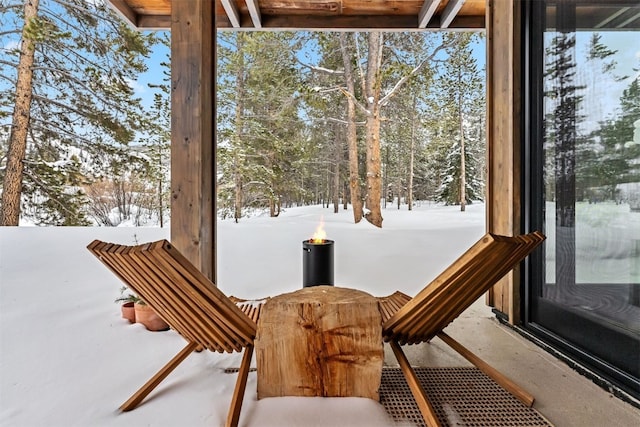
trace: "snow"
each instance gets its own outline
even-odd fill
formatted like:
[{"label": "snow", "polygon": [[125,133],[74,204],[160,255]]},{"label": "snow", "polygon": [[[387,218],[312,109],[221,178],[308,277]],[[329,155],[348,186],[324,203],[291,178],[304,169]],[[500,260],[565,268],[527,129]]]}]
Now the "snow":
[{"label": "snow", "polygon": [[[21,427],[120,426],[216,426],[224,423],[237,375],[224,373],[225,368],[239,367],[241,355],[204,352],[192,354],[133,411],[120,414],[118,407],[186,344],[175,331],[149,332],[138,324],[131,325],[120,317],[119,306],[113,302],[120,294],[121,282],[85,249],[94,238],[128,245],[170,237],[168,228],[40,227],[0,227],[0,425]],[[302,241],[309,238],[323,216],[328,237],[335,241],[335,269],[336,285],[361,289],[379,297],[400,290],[412,296],[484,233],[484,204],[473,204],[463,213],[456,206],[424,205],[411,210],[384,209],[383,229],[377,229],[364,221],[353,225],[351,211],[338,212],[317,206],[288,209],[277,218],[258,216],[236,222],[220,221],[218,227],[218,285],[225,294],[255,300],[301,288]],[[250,373],[240,419],[240,426],[385,426],[391,424],[382,406],[373,400],[361,398],[313,398],[287,397],[256,400],[256,373]]]}]

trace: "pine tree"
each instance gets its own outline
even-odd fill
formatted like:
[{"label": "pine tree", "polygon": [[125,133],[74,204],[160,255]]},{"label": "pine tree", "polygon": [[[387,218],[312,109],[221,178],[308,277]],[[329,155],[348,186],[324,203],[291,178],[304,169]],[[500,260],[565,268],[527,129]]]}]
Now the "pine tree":
[{"label": "pine tree", "polygon": [[477,67],[477,61],[472,57],[471,43],[475,35],[470,33],[453,33],[448,35],[452,46],[446,48],[449,58],[443,67],[443,73],[437,77],[439,93],[436,103],[439,112],[438,117],[441,128],[438,133],[441,138],[443,153],[444,168],[441,172],[441,183],[436,199],[445,203],[459,205],[463,212],[467,203],[471,203],[475,200],[483,200],[482,170],[484,156],[482,148],[484,144],[482,128],[484,123],[480,118],[484,116],[484,89],[480,72]]},{"label": "pine tree", "polygon": [[[299,166],[304,160],[305,145],[304,126],[300,116],[300,73],[294,56],[297,40],[289,33],[248,33],[244,35],[219,35],[219,86],[218,99],[220,107],[218,113],[220,152],[220,159],[225,162],[219,182],[220,193],[223,205],[232,203],[228,192],[230,188],[237,188],[238,179],[242,182],[242,189],[245,207],[268,207],[271,216],[279,215],[283,201],[296,198],[295,194],[300,192]],[[238,98],[239,79],[242,79],[242,98]],[[242,37],[243,43],[237,43],[237,37]],[[242,64],[238,61],[242,54]],[[245,70],[240,74],[239,68]]]},{"label": "pine tree", "polygon": [[635,78],[623,92],[620,98],[621,111],[617,118],[600,123],[600,127],[592,133],[596,141],[597,161],[589,163],[589,174],[598,185],[607,187],[607,196],[612,200],[617,199],[617,186],[622,183],[633,182],[640,182],[640,147],[634,143],[634,136],[635,124],[640,118],[640,78]]},{"label": "pine tree", "polygon": [[[0,224],[17,226],[22,204],[28,212],[40,211],[36,222],[50,224],[87,224],[86,219],[78,211],[86,201],[83,191],[73,185],[78,173],[88,180],[109,162],[108,157],[134,141],[143,123],[140,100],[135,98],[130,82],[146,68],[141,58],[149,53],[149,47],[154,39],[154,35],[144,35],[127,27],[105,3],[80,0],[24,0],[3,2],[3,25],[8,24],[2,45],[10,45],[10,41],[18,42],[14,35],[20,34],[19,48],[6,52],[6,61],[0,62],[2,81],[0,85],[1,99],[12,99],[12,104],[3,103],[1,117],[11,119],[11,129],[6,148],[6,168],[2,177],[3,187]],[[81,167],[73,160],[73,156],[82,160]]]},{"label": "pine tree", "polygon": [[[154,94],[153,104],[149,116],[148,136],[143,142],[145,153],[148,158],[144,179],[150,181],[149,189],[150,199],[148,205],[148,211],[155,214],[159,226],[163,228],[165,218],[170,216],[170,204],[169,200],[170,186],[170,154],[171,132],[170,81],[170,65],[168,61],[162,64],[165,69],[165,77],[163,83],[156,85],[150,85],[160,90]],[[168,45],[170,41],[166,37],[163,42]]]},{"label": "pine tree", "polygon": [[545,79],[551,83],[545,90],[545,96],[549,101],[549,112],[546,117],[545,131],[545,145],[547,150],[553,150],[553,175],[548,177],[555,179],[556,224],[563,227],[571,228],[575,227],[576,171],[576,147],[581,145],[577,129],[583,118],[578,112],[578,107],[584,96],[580,93],[585,87],[576,82],[576,74],[575,49],[576,41],[575,34],[560,32],[552,41],[547,50],[548,63],[545,72]]}]

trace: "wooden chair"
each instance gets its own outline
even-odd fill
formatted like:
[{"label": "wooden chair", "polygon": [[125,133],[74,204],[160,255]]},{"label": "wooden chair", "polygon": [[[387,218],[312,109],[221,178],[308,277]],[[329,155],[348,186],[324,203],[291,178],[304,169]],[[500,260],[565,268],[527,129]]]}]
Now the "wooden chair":
[{"label": "wooden chair", "polygon": [[182,350],[120,407],[122,411],[132,410],[171,372],[193,351],[205,349],[220,352],[244,352],[225,426],[237,426],[253,352],[257,320],[260,312],[261,304],[226,296],[205,276],[166,240],[135,246],[118,245],[94,240],[87,248],[121,279],[161,317],[189,343]]},{"label": "wooden chair", "polygon": [[413,298],[400,292],[378,299],[383,320],[383,337],[390,345],[425,420],[428,426],[441,426],[434,410],[407,359],[400,345],[428,342],[434,337],[438,337],[528,406],[532,406],[534,398],[445,333],[442,330],[507,273],[516,266],[539,245],[544,241],[545,236],[537,231],[529,234],[512,237],[501,236],[489,233],[484,236],[443,272]]}]

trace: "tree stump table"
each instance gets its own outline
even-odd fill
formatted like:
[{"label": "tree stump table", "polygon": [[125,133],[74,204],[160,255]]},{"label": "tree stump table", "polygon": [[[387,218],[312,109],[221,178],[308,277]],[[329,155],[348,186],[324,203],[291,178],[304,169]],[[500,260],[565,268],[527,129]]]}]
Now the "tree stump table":
[{"label": "tree stump table", "polygon": [[257,391],[258,399],[269,397],[286,396],[362,397],[378,400],[383,362],[383,347],[380,312],[377,299],[367,293],[352,289],[329,286],[315,286],[270,298],[263,306],[258,323],[255,344],[257,364]]}]

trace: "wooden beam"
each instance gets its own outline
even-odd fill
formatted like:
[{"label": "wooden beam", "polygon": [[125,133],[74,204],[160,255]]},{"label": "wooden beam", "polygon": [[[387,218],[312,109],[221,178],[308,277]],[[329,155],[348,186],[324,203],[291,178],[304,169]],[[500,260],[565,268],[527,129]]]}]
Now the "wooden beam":
[{"label": "wooden beam", "polygon": [[237,28],[240,27],[240,19],[238,11],[234,1],[232,0],[220,0],[232,26]]},{"label": "wooden beam", "polygon": [[[350,31],[367,31],[373,29],[391,31],[437,31],[441,30],[439,20],[435,18],[430,21],[426,28],[418,28],[418,15],[400,15],[388,16],[380,15],[358,16],[331,16],[271,15],[262,17],[262,30],[285,31],[315,30]],[[485,27],[485,21],[484,16],[457,16],[449,26],[449,29],[476,31],[482,31]],[[217,21],[217,31],[252,31],[257,30],[248,16],[241,16],[241,28],[230,27],[226,19]]]},{"label": "wooden beam", "polygon": [[214,25],[215,11],[211,0],[174,1],[171,13],[171,208],[171,239],[174,246],[206,276],[215,283],[215,227],[216,223],[215,206],[215,145],[214,134],[215,108],[214,104],[215,78],[215,29]]},{"label": "wooden beam", "polygon": [[423,4],[418,16],[418,28],[426,28],[437,9],[440,3],[440,0],[425,0],[424,4]]},{"label": "wooden beam", "polygon": [[169,30],[171,27],[171,16],[161,15],[139,15],[137,25],[137,29],[152,30]]},{"label": "wooden beam", "polygon": [[458,13],[463,4],[464,4],[465,0],[449,0],[449,1],[444,10],[441,16],[441,20],[440,25],[441,28],[448,28],[451,23]]},{"label": "wooden beam", "polygon": [[138,14],[130,8],[128,4],[123,0],[109,0],[108,4],[109,3],[116,12],[119,15],[124,18],[124,20],[129,22],[133,27],[138,27]]},{"label": "wooden beam", "polygon": [[637,13],[629,18],[623,22],[617,25],[616,28],[623,28],[625,27],[632,22],[633,22],[639,18],[640,18],[640,12]]},{"label": "wooden beam", "polygon": [[261,17],[259,6],[257,0],[245,0],[252,21],[255,28],[262,28]]},{"label": "wooden beam", "polygon": [[603,20],[594,26],[595,30],[603,27],[607,24],[612,21],[619,16],[623,14],[628,10],[631,8],[629,7],[623,7],[625,8],[620,8],[620,9]]},{"label": "wooden beam", "polygon": [[[521,22],[520,1],[489,0],[487,4],[487,162],[488,169],[487,196],[487,232],[511,236],[521,234],[521,199],[522,195],[521,180],[521,138],[522,115],[521,96]],[[516,324],[520,322],[520,283],[517,268],[499,282],[488,294],[488,304],[508,315],[509,323]]]}]

